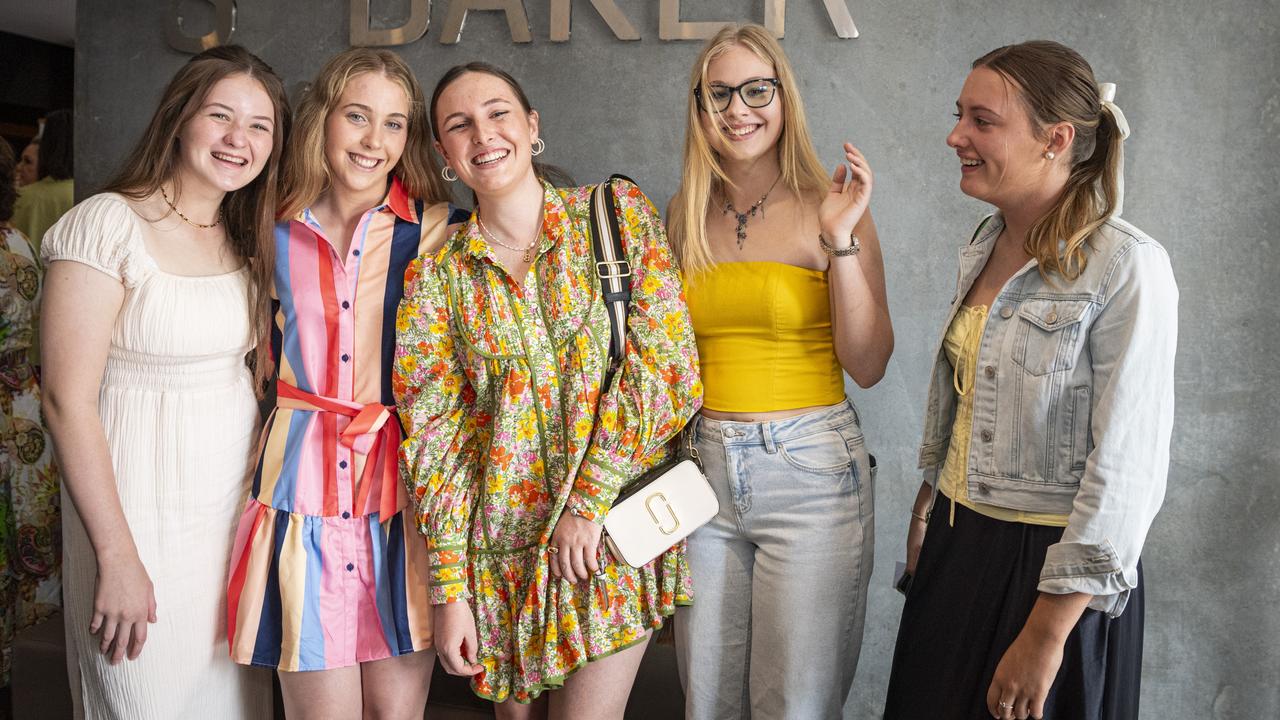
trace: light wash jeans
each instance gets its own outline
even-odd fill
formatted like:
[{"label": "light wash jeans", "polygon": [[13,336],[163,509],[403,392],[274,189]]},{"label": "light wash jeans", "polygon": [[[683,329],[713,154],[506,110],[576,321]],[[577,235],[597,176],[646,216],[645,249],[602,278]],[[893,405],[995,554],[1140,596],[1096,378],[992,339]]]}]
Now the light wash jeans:
[{"label": "light wash jeans", "polygon": [[872,569],[874,530],[874,473],[854,406],[849,401],[781,421],[754,423],[716,421],[698,416],[693,423],[697,448],[720,505],[719,515],[688,538],[688,559],[694,582],[694,604],[677,610],[677,650],[688,720],[796,719],[823,720],[839,718],[854,677],[862,639],[867,590]]}]

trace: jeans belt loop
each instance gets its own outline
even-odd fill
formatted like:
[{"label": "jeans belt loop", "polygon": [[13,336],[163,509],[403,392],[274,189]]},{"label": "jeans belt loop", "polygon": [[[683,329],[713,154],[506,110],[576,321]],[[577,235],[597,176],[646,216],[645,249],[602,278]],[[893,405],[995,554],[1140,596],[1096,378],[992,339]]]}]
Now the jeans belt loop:
[{"label": "jeans belt loop", "polygon": [[775,454],[778,450],[772,434],[772,422],[762,422],[759,425],[765,447],[768,454]]}]

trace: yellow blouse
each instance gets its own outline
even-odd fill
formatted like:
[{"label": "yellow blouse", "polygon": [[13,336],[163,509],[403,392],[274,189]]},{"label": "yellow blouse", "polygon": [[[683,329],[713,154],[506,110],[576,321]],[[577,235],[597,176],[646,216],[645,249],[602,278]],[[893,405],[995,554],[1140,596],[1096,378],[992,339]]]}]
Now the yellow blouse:
[{"label": "yellow blouse", "polygon": [[951,521],[954,522],[954,505],[958,503],[974,511],[997,520],[1047,526],[1066,527],[1068,516],[1063,514],[1025,512],[977,502],[968,497],[967,466],[973,418],[973,397],[972,390],[976,376],[976,360],[987,316],[987,306],[962,306],[956,314],[943,339],[944,350],[953,368],[953,382],[957,397],[956,412],[947,455],[939,479],[939,491],[951,500]]},{"label": "yellow blouse", "polygon": [[843,371],[836,358],[833,343],[827,273],[778,262],[726,262],[688,280],[687,301],[696,337],[704,389],[704,408],[725,412],[766,412],[837,404],[845,398]]}]

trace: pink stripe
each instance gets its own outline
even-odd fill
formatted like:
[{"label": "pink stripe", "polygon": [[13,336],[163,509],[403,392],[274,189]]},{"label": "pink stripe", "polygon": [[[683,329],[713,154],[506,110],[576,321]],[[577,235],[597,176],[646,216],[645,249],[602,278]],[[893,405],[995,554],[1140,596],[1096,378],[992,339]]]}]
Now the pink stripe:
[{"label": "pink stripe", "polygon": [[325,635],[326,667],[340,667],[350,664],[351,653],[349,643],[353,639],[356,627],[353,606],[354,597],[349,597],[350,578],[354,574],[346,569],[346,565],[353,560],[348,558],[350,542],[349,533],[342,531],[342,521],[325,519],[325,531],[322,542],[323,566],[319,604],[321,624]]},{"label": "pink stripe", "polygon": [[327,359],[328,355],[323,295],[320,283],[319,252],[328,252],[328,248],[324,241],[303,224],[294,222],[291,226],[290,240],[289,279],[296,315],[294,319],[300,353],[305,367],[294,371],[302,370],[307,380],[308,385],[296,383],[299,387],[326,392],[328,388],[314,387],[324,383],[328,373]]},{"label": "pink stripe", "polygon": [[387,657],[391,652],[385,638],[377,607],[377,592],[376,577],[372,565],[372,552],[371,543],[375,540],[364,522],[358,526],[353,525],[361,539],[357,544],[358,549],[357,571],[361,574],[358,592],[360,599],[358,606],[356,658],[361,662],[377,658]]}]

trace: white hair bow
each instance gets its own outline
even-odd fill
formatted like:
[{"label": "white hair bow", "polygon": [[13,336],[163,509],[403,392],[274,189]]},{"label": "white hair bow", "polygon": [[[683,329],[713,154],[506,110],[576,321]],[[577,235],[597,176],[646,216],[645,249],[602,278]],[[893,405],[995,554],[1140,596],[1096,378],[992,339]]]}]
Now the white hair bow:
[{"label": "white hair bow", "polygon": [[1116,166],[1117,175],[1116,179],[1117,183],[1116,201],[1113,216],[1120,216],[1123,208],[1124,180],[1123,176],[1124,172],[1123,140],[1127,139],[1130,135],[1131,131],[1123,112],[1114,102],[1117,87],[1115,83],[1099,83],[1098,90],[1100,103],[1111,115],[1121,136],[1122,141],[1117,151]]}]

